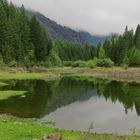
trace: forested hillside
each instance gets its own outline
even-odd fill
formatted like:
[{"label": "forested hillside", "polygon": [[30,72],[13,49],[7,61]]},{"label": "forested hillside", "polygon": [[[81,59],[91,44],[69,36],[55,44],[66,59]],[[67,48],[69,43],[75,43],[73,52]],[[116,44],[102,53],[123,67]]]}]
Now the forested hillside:
[{"label": "forested hillside", "polygon": [[[59,45],[57,44],[63,44],[59,46],[61,46],[63,51],[63,56],[65,53],[65,57],[61,57],[62,59],[67,57],[69,58],[65,60],[71,60],[70,57],[71,57],[75,60],[79,59],[78,60],[83,58],[84,54],[86,54],[87,53],[82,45],[81,45],[77,43],[73,43],[61,41],[53,41],[49,40],[44,29],[37,20],[35,16],[34,16],[30,19],[27,17],[26,12],[23,5],[21,8],[16,8],[12,3],[8,4],[6,0],[0,0],[0,53],[0,61],[1,65],[5,64],[9,66],[25,66],[44,65],[46,66],[59,65],[62,63],[61,60],[55,50],[58,50]],[[71,48],[74,53],[71,53],[70,51]],[[71,56],[68,56],[69,54],[70,52]],[[88,59],[92,57],[90,55]],[[63,49],[66,47],[66,50]]]},{"label": "forested hillside", "polygon": [[91,35],[90,33],[82,31],[75,31],[67,27],[63,26],[62,26],[58,24],[54,21],[46,17],[40,13],[33,11],[29,11],[28,9],[27,14],[31,19],[32,16],[36,16],[37,19],[43,26],[47,33],[49,38],[53,39],[69,41],[76,42],[82,44],[86,44],[97,45],[99,43],[103,43],[106,39],[110,39],[112,35],[100,36],[95,35]]}]

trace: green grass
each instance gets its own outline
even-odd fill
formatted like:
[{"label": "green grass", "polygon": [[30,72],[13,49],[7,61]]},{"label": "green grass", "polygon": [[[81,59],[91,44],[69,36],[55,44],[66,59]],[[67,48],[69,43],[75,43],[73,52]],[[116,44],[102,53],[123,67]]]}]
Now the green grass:
[{"label": "green grass", "polygon": [[41,73],[12,73],[4,72],[0,72],[0,79],[4,80],[17,79],[39,79],[43,78],[43,77],[48,75],[49,74]]},{"label": "green grass", "polygon": [[60,77],[60,74],[52,73],[51,72],[45,73],[31,73],[21,72],[13,73],[5,72],[1,71],[0,74],[0,80],[15,80],[13,79],[17,80],[32,79],[37,79],[52,80]]},{"label": "green grass", "polygon": [[10,116],[5,115],[1,115],[0,118],[0,139],[3,140],[31,140],[35,139],[37,140],[41,140],[42,137],[47,135],[51,135],[56,133],[60,133],[62,135],[63,139],[64,140],[139,140],[140,138],[140,137],[130,135],[128,136],[118,136],[106,134],[99,134],[91,133],[93,134],[88,133],[86,134],[83,132],[70,131],[64,130],[60,130],[56,128],[53,128],[53,127],[50,122],[40,122],[35,120],[25,119],[21,119]]},{"label": "green grass", "polygon": [[27,91],[17,91],[8,90],[4,91],[0,91],[0,100],[3,100],[8,98],[12,96],[16,96],[25,94]]},{"label": "green grass", "polygon": [[7,86],[9,84],[1,82],[0,83],[0,87],[5,86]]}]

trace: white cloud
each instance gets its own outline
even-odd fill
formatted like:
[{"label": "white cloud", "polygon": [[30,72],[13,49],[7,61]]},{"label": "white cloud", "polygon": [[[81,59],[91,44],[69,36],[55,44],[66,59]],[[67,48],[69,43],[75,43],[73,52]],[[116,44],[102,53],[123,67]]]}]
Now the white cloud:
[{"label": "white cloud", "polygon": [[54,20],[63,25],[68,26],[75,29],[84,30],[94,34],[102,34],[117,33],[121,33],[123,32],[126,25],[127,25],[131,28],[135,28],[140,22],[140,1],[138,0],[41,0],[37,1],[33,0],[9,0],[18,5],[24,4],[26,6],[25,7],[38,11],[42,13],[46,16]]}]

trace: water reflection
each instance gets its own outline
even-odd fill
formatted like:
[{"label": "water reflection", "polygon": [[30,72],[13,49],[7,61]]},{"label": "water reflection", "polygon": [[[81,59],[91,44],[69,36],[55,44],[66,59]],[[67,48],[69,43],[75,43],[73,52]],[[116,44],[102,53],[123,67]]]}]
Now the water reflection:
[{"label": "water reflection", "polygon": [[140,111],[140,84],[119,82],[114,81],[83,77],[65,77],[55,81],[48,82],[41,80],[26,80],[14,81],[16,80],[6,81],[11,85],[4,87],[0,87],[0,90],[27,90],[25,99],[19,96],[9,98],[5,100],[0,100],[0,113],[9,113],[17,116],[24,117],[30,117],[41,118],[47,120],[52,120],[56,122],[56,126],[61,128],[79,130],[86,130],[91,122],[95,122],[95,131],[100,133],[108,133],[115,132],[124,134],[129,132],[129,129],[135,127],[139,129],[140,123],[140,117],[139,119]]}]

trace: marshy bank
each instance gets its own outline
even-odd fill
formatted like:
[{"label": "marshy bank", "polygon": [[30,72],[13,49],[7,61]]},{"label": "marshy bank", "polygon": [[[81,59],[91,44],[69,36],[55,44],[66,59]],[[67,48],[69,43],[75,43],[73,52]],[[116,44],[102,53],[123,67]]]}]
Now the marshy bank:
[{"label": "marshy bank", "polygon": [[50,72],[56,74],[61,74],[63,75],[68,74],[77,75],[75,74],[80,75],[80,74],[82,75],[93,76],[93,77],[109,79],[118,81],[122,81],[133,82],[140,83],[140,68],[138,67],[128,67],[127,69],[122,67],[115,67],[107,68],[103,67],[89,68],[81,68],[65,67],[57,67],[55,68],[32,68],[28,70],[31,72],[41,72],[39,73],[46,72]]},{"label": "marshy bank", "polygon": [[[107,68],[103,67],[87,68],[82,68],[64,67],[56,67],[52,68],[38,67],[34,67],[28,68],[16,67],[10,68],[12,67],[1,67],[0,69],[1,73],[0,78],[1,79],[4,77],[6,77],[3,72],[11,74],[11,76],[14,75],[18,78],[18,74],[22,79],[23,77],[28,78],[37,78],[46,77],[47,80],[47,76],[49,77],[53,77],[57,78],[57,76],[59,77],[62,73],[62,75],[67,74],[75,74],[91,76],[99,78],[112,79],[112,80],[123,81],[140,83],[140,68],[138,67],[129,67],[126,69],[122,67],[115,67]],[[19,74],[20,72],[20,76]]]}]

